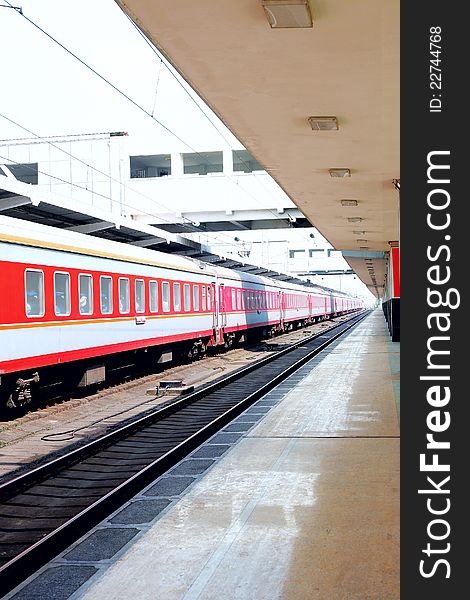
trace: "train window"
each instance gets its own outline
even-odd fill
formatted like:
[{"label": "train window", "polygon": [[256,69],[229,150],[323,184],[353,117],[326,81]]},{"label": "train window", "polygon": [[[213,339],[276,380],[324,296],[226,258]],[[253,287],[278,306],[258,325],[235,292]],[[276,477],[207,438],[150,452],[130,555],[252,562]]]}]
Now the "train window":
[{"label": "train window", "polygon": [[150,281],[149,285],[150,307],[150,311],[156,313],[154,312],[158,312],[158,282],[156,281]]},{"label": "train window", "polygon": [[193,301],[194,311],[199,311],[199,285],[194,285],[193,288]]},{"label": "train window", "polygon": [[206,287],[204,286],[202,286],[202,311],[206,311]]},{"label": "train window", "polygon": [[188,284],[184,284],[184,310],[188,313],[191,309],[191,302],[190,289],[190,285]]},{"label": "train window", "polygon": [[237,290],[233,289],[231,291],[231,298],[232,306],[232,310],[236,310],[236,291]]},{"label": "train window", "polygon": [[101,314],[111,314],[113,310],[112,287],[112,278],[107,276],[101,276],[100,281],[100,292]]},{"label": "train window", "polygon": [[119,309],[120,313],[130,313],[130,288],[129,279],[125,278],[119,278]]},{"label": "train window", "polygon": [[241,299],[241,291],[239,290],[237,290],[237,309],[240,310],[241,310],[242,306]]},{"label": "train window", "polygon": [[56,272],[54,274],[54,307],[56,315],[70,315],[71,310],[70,305],[70,273]]},{"label": "train window", "polygon": [[162,308],[164,312],[169,312],[170,310],[170,284],[167,282],[163,282],[162,285]]},{"label": "train window", "polygon": [[211,311],[211,287],[208,286],[207,289],[207,310]]},{"label": "train window", "polygon": [[176,311],[180,311],[181,309],[181,291],[180,287],[181,287],[179,283],[174,283],[173,286],[173,290],[174,298],[173,296],[174,306],[174,310]]},{"label": "train window", "polygon": [[25,297],[26,313],[28,317],[40,316],[44,316],[44,275],[42,271],[33,270],[27,269],[25,272]]},{"label": "train window", "polygon": [[79,310],[80,314],[85,315],[92,314],[93,310],[92,283],[92,275],[86,274],[79,274]]},{"label": "train window", "polygon": [[246,298],[246,290],[242,290],[242,307],[243,311],[245,309],[247,305]]},{"label": "train window", "polygon": [[135,305],[137,313],[141,313],[145,312],[145,294],[144,281],[136,278],[135,283]]}]

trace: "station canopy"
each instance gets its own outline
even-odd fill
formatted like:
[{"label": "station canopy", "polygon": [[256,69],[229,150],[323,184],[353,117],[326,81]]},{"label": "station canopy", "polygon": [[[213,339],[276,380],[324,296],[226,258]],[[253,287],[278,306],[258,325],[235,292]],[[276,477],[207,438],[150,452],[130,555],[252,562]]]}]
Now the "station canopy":
[{"label": "station canopy", "polygon": [[209,0],[189,2],[185,0],[117,0],[121,7],[216,113],[252,155],[278,183],[307,218],[347,260],[373,293],[382,296],[386,261],[388,250],[399,241],[398,219],[399,199],[396,183],[399,176],[399,0],[357,0]]}]

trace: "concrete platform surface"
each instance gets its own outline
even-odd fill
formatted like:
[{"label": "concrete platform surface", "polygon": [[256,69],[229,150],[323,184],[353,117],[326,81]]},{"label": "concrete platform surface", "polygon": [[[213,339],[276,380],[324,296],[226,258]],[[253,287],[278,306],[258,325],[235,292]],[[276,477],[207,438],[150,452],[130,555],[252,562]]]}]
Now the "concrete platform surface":
[{"label": "concrete platform surface", "polygon": [[[41,574],[12,596],[15,600],[40,599],[46,581],[61,581],[68,568],[77,584],[64,595],[54,583],[45,598],[81,600],[339,600],[399,600],[399,433],[397,413],[397,344],[391,345],[382,312],[375,311],[346,337],[333,345],[324,358],[314,359],[229,426],[164,477],[43,570]],[[109,535],[120,542],[110,543]]]}]

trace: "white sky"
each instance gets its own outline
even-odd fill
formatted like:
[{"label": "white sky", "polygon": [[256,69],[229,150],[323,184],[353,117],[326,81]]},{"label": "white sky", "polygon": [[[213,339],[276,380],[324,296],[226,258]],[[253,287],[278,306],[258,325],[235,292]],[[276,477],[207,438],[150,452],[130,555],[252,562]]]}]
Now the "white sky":
[{"label": "white sky", "polygon": [[[1,89],[0,112],[42,136],[109,131],[128,131],[132,137],[137,136],[167,138],[169,146],[176,140],[155,122],[83,66],[12,9],[0,8],[0,48],[3,59],[0,74]],[[22,7],[24,14],[143,107],[173,131],[191,147],[196,148],[199,144],[221,146],[222,137],[208,122],[201,111],[188,97],[181,86],[160,63],[159,59],[113,0],[25,0],[16,4]],[[0,118],[0,138],[28,136]],[[223,127],[207,107],[206,112],[222,131]],[[225,137],[234,140],[226,130]]]},{"label": "white sky", "polygon": [[[136,141],[158,139],[170,151],[181,151],[181,142],[133,105],[48,38],[14,10],[0,7],[0,51],[3,58],[0,70],[0,112],[42,137],[95,132],[127,131]],[[199,151],[223,147],[227,141],[235,147],[242,147],[212,112],[185,83],[171,75],[175,70],[164,66],[127,17],[113,0],[21,0],[11,3],[22,8],[24,14],[153,115],[187,144],[187,151]],[[28,133],[0,118],[0,139],[31,137]],[[364,293],[365,287],[357,292]],[[195,101],[191,101],[188,92]]]}]

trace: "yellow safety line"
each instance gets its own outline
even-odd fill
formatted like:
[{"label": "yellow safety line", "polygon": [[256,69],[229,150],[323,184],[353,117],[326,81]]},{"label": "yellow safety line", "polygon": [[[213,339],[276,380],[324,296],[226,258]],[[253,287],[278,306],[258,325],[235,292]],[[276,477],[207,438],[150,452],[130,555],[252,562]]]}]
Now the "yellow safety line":
[{"label": "yellow safety line", "polygon": [[[133,322],[137,319],[142,318],[148,320],[165,319],[187,317],[195,317],[200,316],[213,317],[213,313],[201,312],[182,312],[184,313],[155,315],[135,314],[131,317],[106,318],[94,319],[67,320],[59,321],[20,323],[4,324],[0,326],[0,330],[29,328],[42,327],[51,327],[77,325],[95,324],[115,322]],[[231,315],[241,315],[246,313],[235,311],[231,311],[220,314]],[[251,312],[255,312],[253,309]]]}]

